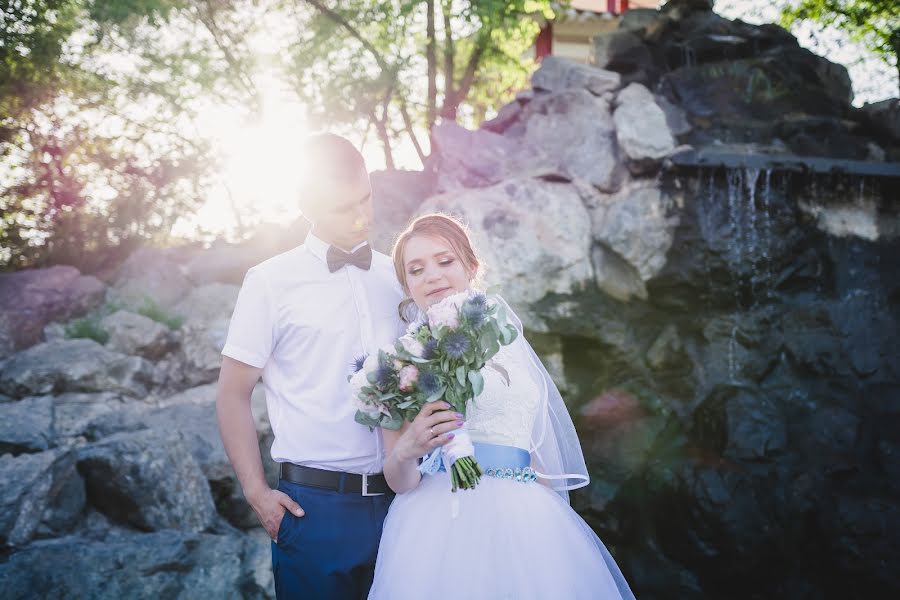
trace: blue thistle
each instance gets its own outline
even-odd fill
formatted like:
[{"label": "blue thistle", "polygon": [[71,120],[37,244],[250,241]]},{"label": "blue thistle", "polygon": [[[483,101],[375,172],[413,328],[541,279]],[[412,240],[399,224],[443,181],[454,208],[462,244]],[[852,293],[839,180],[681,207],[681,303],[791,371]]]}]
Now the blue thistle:
[{"label": "blue thistle", "polygon": [[378,387],[383,390],[390,386],[392,380],[396,375],[390,360],[385,356],[381,354],[378,366],[375,372],[375,382]]},{"label": "blue thistle", "polygon": [[441,387],[440,379],[434,371],[427,369],[420,369],[417,385],[418,389],[427,397],[439,391]]},{"label": "blue thistle", "polygon": [[367,359],[367,355],[363,354],[358,356],[353,359],[352,364],[353,374],[362,370],[366,359]]},{"label": "blue thistle", "polygon": [[457,332],[452,332],[445,337],[444,336],[443,346],[446,353],[451,359],[458,360],[463,358],[466,353],[470,348],[470,344],[469,340],[464,334]]},{"label": "blue thistle", "polygon": [[486,297],[482,293],[471,298],[464,303],[461,311],[464,318],[473,326],[477,327],[484,323],[488,315],[488,307]]},{"label": "blue thistle", "polygon": [[438,345],[438,341],[433,338],[429,338],[423,345],[423,354],[422,358],[426,360],[431,360],[435,358]]}]

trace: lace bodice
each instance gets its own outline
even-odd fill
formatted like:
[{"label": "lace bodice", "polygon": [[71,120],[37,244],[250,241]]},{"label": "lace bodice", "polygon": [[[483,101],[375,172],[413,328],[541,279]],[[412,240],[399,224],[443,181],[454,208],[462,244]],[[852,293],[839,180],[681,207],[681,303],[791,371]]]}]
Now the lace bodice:
[{"label": "lace bodice", "polygon": [[466,426],[474,442],[510,445],[529,450],[531,434],[540,400],[539,390],[530,376],[528,358],[524,355],[520,346],[515,342],[509,346],[503,346],[492,360],[502,366],[509,374],[509,385],[503,375],[488,365],[482,371],[484,379],[484,387],[481,394],[467,403]]}]

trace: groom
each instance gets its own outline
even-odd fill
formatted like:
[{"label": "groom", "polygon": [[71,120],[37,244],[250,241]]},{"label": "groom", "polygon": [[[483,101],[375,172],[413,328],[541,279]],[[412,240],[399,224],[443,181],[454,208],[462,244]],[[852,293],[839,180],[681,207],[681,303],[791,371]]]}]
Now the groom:
[{"label": "groom", "polygon": [[[302,212],[314,225],[303,244],[249,269],[239,294],[224,348],[217,395],[217,414],[224,446],[248,501],[272,540],[272,562],[277,598],[336,599],[366,598],[371,583],[383,521],[393,497],[382,475],[382,445],[380,434],[354,422],[355,407],[346,382],[355,358],[376,352],[379,347],[394,342],[401,330],[397,307],[403,296],[389,257],[372,251],[367,241],[372,215],[372,191],[363,158],[348,140],[332,134],[317,134],[308,138],[301,149]],[[270,455],[281,466],[278,489],[270,489],[265,479],[250,407],[251,391],[262,376],[274,439]]]}]

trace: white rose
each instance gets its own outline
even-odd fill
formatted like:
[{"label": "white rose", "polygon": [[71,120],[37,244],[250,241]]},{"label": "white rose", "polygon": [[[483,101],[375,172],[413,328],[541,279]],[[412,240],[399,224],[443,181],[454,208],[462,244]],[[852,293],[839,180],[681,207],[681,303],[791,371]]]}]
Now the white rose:
[{"label": "white rose", "polygon": [[446,302],[446,298],[445,300],[433,306],[428,309],[428,316],[430,324],[434,327],[443,326],[454,330],[459,324],[459,317],[457,307],[451,303]]},{"label": "white rose", "polygon": [[353,375],[350,380],[351,391],[354,403],[358,409],[367,412],[371,410],[371,408],[362,396],[362,388],[369,384],[364,370],[360,370]]},{"label": "white rose", "polygon": [[364,360],[363,367],[360,372],[367,374],[375,371],[378,367],[378,356],[375,354],[371,354]]},{"label": "white rose", "polygon": [[411,355],[417,357],[422,357],[424,353],[424,346],[418,340],[413,337],[408,335],[404,335],[399,340],[403,349]]}]

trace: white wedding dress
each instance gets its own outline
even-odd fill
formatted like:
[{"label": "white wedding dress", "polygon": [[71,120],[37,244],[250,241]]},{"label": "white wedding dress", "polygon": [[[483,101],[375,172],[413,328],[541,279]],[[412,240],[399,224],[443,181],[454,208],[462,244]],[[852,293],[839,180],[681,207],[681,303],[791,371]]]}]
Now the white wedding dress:
[{"label": "white wedding dress", "polygon": [[[561,495],[537,481],[524,482],[485,475],[475,489],[451,492],[451,480],[444,470],[424,477],[416,488],[395,498],[384,523],[370,600],[491,600],[622,599],[635,598],[619,569],[602,542]],[[474,442],[518,447],[526,451],[539,404],[539,394],[528,375],[522,356],[507,346],[493,358],[509,373],[509,384],[494,368],[483,369],[485,384],[482,393],[467,405],[467,428]]]}]

